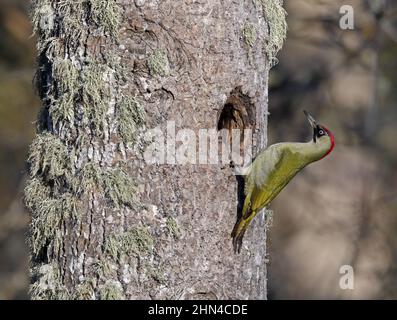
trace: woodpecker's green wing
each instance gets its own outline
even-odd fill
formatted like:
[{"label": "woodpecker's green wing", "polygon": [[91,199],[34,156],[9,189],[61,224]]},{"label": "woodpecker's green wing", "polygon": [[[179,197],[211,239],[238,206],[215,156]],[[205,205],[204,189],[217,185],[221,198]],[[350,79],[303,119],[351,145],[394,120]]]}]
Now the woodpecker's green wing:
[{"label": "woodpecker's green wing", "polygon": [[244,191],[245,195],[245,199],[241,218],[236,224],[232,232],[233,242],[235,250],[239,252],[245,231],[251,221],[256,214],[259,203],[258,201],[264,197],[258,197],[261,186],[265,184],[268,178],[277,167],[283,155],[283,148],[282,144],[276,144],[270,146],[259,154],[255,159],[247,171],[245,178],[245,187]]},{"label": "woodpecker's green wing", "polygon": [[246,197],[244,203],[242,217],[236,224],[232,233],[235,249],[239,251],[244,233],[246,229],[251,221],[259,211],[270,203],[292,178],[302,167],[301,154],[299,148],[299,144],[289,143],[278,143],[271,146],[259,154],[251,166],[245,179],[245,193]]},{"label": "woodpecker's green wing", "polygon": [[277,164],[282,160],[283,150],[284,152],[285,147],[283,143],[279,143],[270,146],[258,155],[255,160],[251,165],[245,178],[245,196],[251,194],[254,187],[263,185],[266,181],[271,173],[277,168]]},{"label": "woodpecker's green wing", "polygon": [[269,204],[289,182],[307,163],[304,156],[304,153],[301,152],[302,144],[298,143],[280,143],[271,146],[260,155],[257,162],[250,173],[252,177],[253,183],[249,188],[249,192],[246,196],[250,198],[250,206],[252,211],[258,211]]}]

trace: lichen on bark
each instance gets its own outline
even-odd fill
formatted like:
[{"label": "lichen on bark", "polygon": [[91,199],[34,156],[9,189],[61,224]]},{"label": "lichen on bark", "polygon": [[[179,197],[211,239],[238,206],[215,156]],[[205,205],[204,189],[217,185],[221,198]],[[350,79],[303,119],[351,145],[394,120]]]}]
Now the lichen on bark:
[{"label": "lichen on bark", "polygon": [[256,36],[256,31],[254,23],[248,22],[244,25],[243,33],[244,39],[246,43],[249,47],[252,47],[254,44],[256,40],[257,34]]},{"label": "lichen on bark", "polygon": [[145,123],[146,113],[141,102],[135,97],[124,97],[121,101],[116,110],[116,114],[118,125],[118,129],[123,141],[126,145],[137,142],[137,137],[139,129],[144,127]]},{"label": "lichen on bark", "polygon": [[125,300],[125,295],[124,295],[122,286],[119,282],[115,281],[107,281],[100,289],[100,294],[99,296],[101,300]]},{"label": "lichen on bark", "polygon": [[162,49],[157,48],[154,51],[150,56],[148,60],[148,66],[150,71],[152,75],[157,76],[157,75],[162,76],[163,76],[167,75],[169,67],[168,64],[168,59],[165,51]]},{"label": "lichen on bark", "polygon": [[72,169],[68,160],[68,151],[66,145],[56,136],[47,132],[39,133],[31,145],[28,160],[31,177],[41,176],[48,180],[55,180],[60,177],[69,177],[72,173]]},{"label": "lichen on bark", "polygon": [[[33,29],[38,39],[39,67],[36,80],[43,105],[38,124],[38,133],[31,146],[28,161],[30,178],[25,189],[25,203],[32,216],[29,240],[31,251],[32,274],[31,297],[35,299],[118,298],[123,296],[122,289],[114,286],[115,281],[107,282],[100,276],[107,271],[103,262],[99,268],[94,268],[95,260],[103,261],[102,252],[93,253],[94,262],[86,261],[84,257],[91,250],[89,241],[93,231],[84,227],[95,215],[100,203],[105,203],[105,210],[119,215],[126,207],[139,208],[139,200],[135,183],[128,172],[128,165],[119,159],[117,144],[124,143],[134,144],[137,140],[138,130],[145,122],[145,110],[134,97],[130,97],[122,90],[123,68],[117,54],[117,37],[122,17],[121,6],[115,1],[84,0],[76,1],[34,0],[32,8]],[[100,53],[101,42],[107,42],[110,49],[104,54]],[[105,152],[100,148],[105,143],[115,146]],[[61,264],[68,265],[75,270],[71,275]],[[106,225],[106,213],[102,219],[101,225]],[[107,236],[104,232],[102,243],[106,242]],[[95,283],[98,277],[105,283]],[[93,269],[89,274],[85,271]]]},{"label": "lichen on bark", "polygon": [[51,264],[43,264],[43,265],[34,267],[31,272],[32,277],[34,281],[30,288],[30,294],[33,299],[38,300],[51,300],[55,299],[60,300],[65,300],[70,298],[69,293],[63,284],[62,285],[60,271],[57,265]]},{"label": "lichen on bark", "polygon": [[177,239],[181,237],[181,231],[177,221],[172,217],[168,217],[166,221],[166,227],[168,231],[171,235]]},{"label": "lichen on bark", "polygon": [[98,27],[100,32],[108,33],[111,37],[117,37],[119,30],[120,26],[121,14],[121,8],[117,5],[115,5],[115,1],[91,0],[89,1],[90,7],[91,17],[92,19]]},{"label": "lichen on bark", "polygon": [[287,35],[287,24],[286,17],[287,13],[283,7],[283,0],[256,0],[257,2],[262,8],[268,27],[268,35],[266,41],[266,45],[265,49],[269,60],[272,66],[278,63],[278,61],[276,57],[278,52],[282,49],[285,40]]},{"label": "lichen on bark", "polygon": [[151,253],[154,247],[154,241],[152,237],[147,229],[142,227],[132,227],[129,231],[119,234],[115,234],[110,236],[107,241],[105,246],[105,250],[113,259],[118,260],[123,258],[123,255],[132,256],[132,255],[143,256],[147,255]]}]

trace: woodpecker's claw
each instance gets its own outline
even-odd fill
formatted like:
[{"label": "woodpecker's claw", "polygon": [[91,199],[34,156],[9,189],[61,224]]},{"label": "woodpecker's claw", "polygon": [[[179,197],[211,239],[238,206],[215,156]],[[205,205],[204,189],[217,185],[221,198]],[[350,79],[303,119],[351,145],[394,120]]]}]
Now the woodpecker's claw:
[{"label": "woodpecker's claw", "polygon": [[245,233],[245,229],[242,229],[237,235],[234,231],[232,234],[233,239],[232,243],[233,243],[234,252],[235,254],[239,254],[241,251],[242,244],[244,235]]}]

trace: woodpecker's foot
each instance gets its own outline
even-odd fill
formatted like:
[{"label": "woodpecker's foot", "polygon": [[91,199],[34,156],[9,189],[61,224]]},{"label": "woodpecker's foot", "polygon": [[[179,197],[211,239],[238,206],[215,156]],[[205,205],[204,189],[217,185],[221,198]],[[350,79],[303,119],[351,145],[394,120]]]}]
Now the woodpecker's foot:
[{"label": "woodpecker's foot", "polygon": [[243,240],[244,234],[245,234],[245,230],[243,230],[238,234],[231,235],[233,236],[233,244],[234,252],[235,254],[239,254],[241,252],[241,248]]}]

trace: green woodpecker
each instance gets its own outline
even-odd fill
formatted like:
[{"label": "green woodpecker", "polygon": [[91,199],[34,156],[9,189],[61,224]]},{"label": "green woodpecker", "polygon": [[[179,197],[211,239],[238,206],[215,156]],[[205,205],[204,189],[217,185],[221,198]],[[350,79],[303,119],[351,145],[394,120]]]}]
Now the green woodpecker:
[{"label": "green woodpecker", "polygon": [[235,252],[240,252],[243,236],[248,226],[257,213],[271,202],[297,173],[310,163],[321,159],[328,155],[334,148],[334,135],[325,127],[317,123],[315,119],[308,113],[304,111],[305,115],[313,130],[313,136],[312,140],[306,143],[292,143],[288,142],[275,144],[270,146],[259,154],[247,170],[244,178],[245,184],[245,197],[242,215],[232,231],[233,244]]}]

